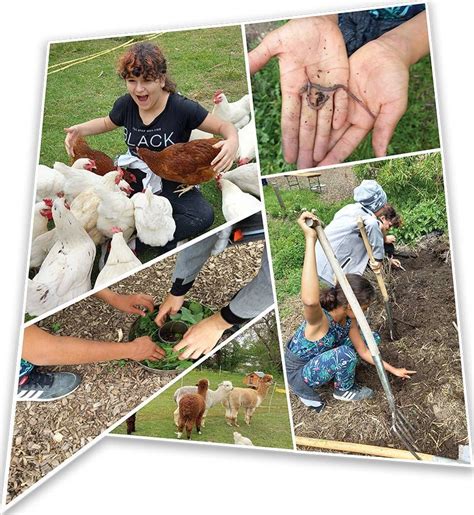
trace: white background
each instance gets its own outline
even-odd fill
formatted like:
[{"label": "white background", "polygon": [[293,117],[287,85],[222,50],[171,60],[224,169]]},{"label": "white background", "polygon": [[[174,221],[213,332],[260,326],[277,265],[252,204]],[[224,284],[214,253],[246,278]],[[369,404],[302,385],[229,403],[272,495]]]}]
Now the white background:
[{"label": "white background", "polygon": [[[140,514],[150,510],[203,513],[297,512],[302,510],[320,513],[441,513],[467,507],[472,498],[473,474],[471,470],[356,459],[312,456],[164,443],[128,441],[108,438],[80,457],[10,510],[11,514],[36,513],[70,515],[87,512],[124,513]],[[1,360],[2,395],[1,428],[8,429],[22,307],[33,189],[33,176],[37,157],[46,48],[47,41],[246,21],[378,6],[378,2],[294,0],[289,4],[267,6],[254,0],[212,2],[109,2],[62,2],[59,7],[45,1],[28,6],[23,2],[8,2],[10,9],[2,24],[0,63],[3,70],[0,124],[2,151],[0,162],[2,228],[1,265],[3,284]],[[451,231],[455,252],[456,280],[461,322],[468,398],[472,408],[473,344],[472,252],[472,207],[474,203],[472,105],[474,101],[472,69],[474,24],[474,8],[469,2],[433,0],[429,3],[432,35],[432,54],[434,59],[449,198]],[[2,463],[5,459],[7,436],[2,430]]]}]

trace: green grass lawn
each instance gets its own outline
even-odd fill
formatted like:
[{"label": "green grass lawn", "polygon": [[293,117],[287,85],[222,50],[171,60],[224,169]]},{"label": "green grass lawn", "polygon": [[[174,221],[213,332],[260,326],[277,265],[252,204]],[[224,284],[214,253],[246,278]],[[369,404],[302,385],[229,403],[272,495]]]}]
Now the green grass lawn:
[{"label": "green grass lawn", "polygon": [[[50,166],[56,161],[68,162],[68,157],[64,148],[65,128],[98,117],[107,115],[118,97],[126,93],[124,81],[116,74],[115,67],[118,56],[124,52],[124,47],[116,48],[125,42],[148,39],[151,35],[142,35],[51,44],[48,67],[50,72],[47,78],[41,144],[40,163]],[[161,47],[167,59],[170,76],[177,84],[178,91],[189,98],[197,101],[211,112],[213,106],[212,99],[215,89],[223,89],[231,102],[248,93],[240,25],[229,27],[161,33],[150,39]],[[122,128],[112,132],[88,138],[91,147],[101,150],[113,157],[126,152]],[[209,183],[202,186],[203,194],[215,209],[214,228],[224,222],[221,210],[221,197],[214,184]],[[85,58],[105,50],[113,50],[105,54],[68,67],[66,63],[74,59]]]},{"label": "green grass lawn", "polygon": [[[409,95],[408,108],[397,127],[388,149],[388,155],[392,155],[436,148],[440,145],[437,123],[434,90],[430,57],[428,55],[410,69]],[[296,165],[289,165],[284,161],[281,149],[281,132],[280,128],[281,106],[280,79],[277,59],[271,59],[267,66],[252,77],[252,89],[259,150],[259,155],[262,175],[294,170]],[[348,162],[372,158],[374,157],[369,134],[346,160]]]},{"label": "green grass lawn", "polygon": [[[239,412],[238,421],[240,428],[231,427],[226,424],[224,415],[225,411],[222,404],[211,408],[206,419],[206,425],[202,431],[202,435],[198,435],[194,428],[191,438],[194,441],[234,444],[233,432],[238,431],[244,436],[250,438],[255,446],[259,446],[279,448],[292,448],[292,442],[286,394],[281,391],[285,388],[283,378],[275,376],[276,388],[270,406],[270,401],[273,385],[262,404],[256,411],[249,427],[245,424],[242,411]],[[200,378],[207,378],[210,382],[211,389],[215,390],[220,382],[224,380],[231,380],[236,387],[246,387],[242,382],[244,374],[225,372],[220,373],[216,371],[203,368],[202,370],[194,370],[187,374],[182,380],[171,387],[149,403],[137,413],[135,435],[168,438],[176,438],[176,427],[173,420],[173,412],[177,408],[172,396],[177,388],[183,385],[195,385]],[[117,427],[113,432],[117,434],[126,434],[126,423]]]}]

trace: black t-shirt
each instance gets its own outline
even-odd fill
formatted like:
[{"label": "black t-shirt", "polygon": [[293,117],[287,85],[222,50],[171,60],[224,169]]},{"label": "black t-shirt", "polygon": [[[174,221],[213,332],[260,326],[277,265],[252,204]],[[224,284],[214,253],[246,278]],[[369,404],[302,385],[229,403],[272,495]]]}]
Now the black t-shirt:
[{"label": "black t-shirt", "polygon": [[199,104],[177,93],[170,93],[165,108],[149,125],[145,125],[140,118],[138,107],[130,95],[126,94],[116,100],[109,114],[110,119],[115,125],[124,127],[124,136],[125,142],[132,154],[136,156],[135,147],[145,147],[159,152],[170,145],[177,143],[183,143],[188,141],[192,130],[198,127],[208,115],[208,111]]}]

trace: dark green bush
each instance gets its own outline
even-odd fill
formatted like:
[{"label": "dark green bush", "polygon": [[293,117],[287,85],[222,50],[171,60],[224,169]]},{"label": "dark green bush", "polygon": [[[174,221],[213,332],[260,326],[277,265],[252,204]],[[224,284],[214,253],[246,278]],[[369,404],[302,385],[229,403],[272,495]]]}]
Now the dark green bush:
[{"label": "dark green bush", "polygon": [[358,180],[369,179],[375,179],[383,186],[389,201],[403,217],[403,224],[401,228],[394,230],[400,242],[409,243],[414,243],[418,238],[435,230],[447,231],[447,218],[443,176],[441,156],[438,152],[419,156],[414,156],[402,159],[395,159],[373,163],[369,165],[358,165],[353,168]]}]

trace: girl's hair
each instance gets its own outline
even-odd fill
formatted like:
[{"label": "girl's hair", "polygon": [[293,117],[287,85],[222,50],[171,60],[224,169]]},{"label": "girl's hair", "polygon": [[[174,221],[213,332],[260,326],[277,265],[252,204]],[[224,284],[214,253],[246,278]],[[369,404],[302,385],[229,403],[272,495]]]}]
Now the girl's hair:
[{"label": "girl's hair", "polygon": [[[369,281],[360,275],[354,274],[347,274],[346,277],[360,305],[368,305],[375,297],[375,290]],[[325,310],[330,311],[340,306],[344,306],[348,304],[346,297],[339,283],[337,283],[335,287],[321,290],[320,295],[320,304]]]},{"label": "girl's hair", "polygon": [[386,204],[379,215],[380,216],[378,217],[383,216],[388,219],[391,223],[392,227],[399,227],[402,225],[402,221],[401,217],[397,213],[395,209],[390,204]]},{"label": "girl's hair", "polygon": [[131,46],[129,50],[120,57],[117,64],[117,73],[124,79],[142,76],[146,79],[151,79],[155,80],[164,76],[165,82],[164,90],[173,93],[176,91],[176,84],[172,82],[167,73],[167,65],[166,60],[160,48],[156,45],[146,42],[141,42]]}]

